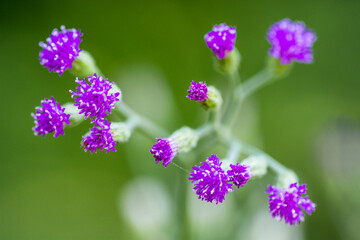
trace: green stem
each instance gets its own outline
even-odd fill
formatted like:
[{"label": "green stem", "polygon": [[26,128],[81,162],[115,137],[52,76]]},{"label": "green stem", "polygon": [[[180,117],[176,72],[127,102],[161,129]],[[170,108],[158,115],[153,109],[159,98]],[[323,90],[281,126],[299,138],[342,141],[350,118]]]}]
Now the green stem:
[{"label": "green stem", "polygon": [[292,170],[287,168],[283,165],[267,154],[261,150],[253,146],[241,141],[238,139],[231,136],[229,136],[222,139],[226,142],[226,144],[231,146],[234,145],[238,145],[238,149],[239,148],[244,152],[249,155],[255,155],[264,157],[266,160],[267,164],[272,170],[280,175],[288,172]]},{"label": "green stem", "polygon": [[268,83],[269,83],[272,78],[272,74],[266,69],[264,69],[252,77],[242,84],[238,86],[235,90],[235,95],[236,95],[243,99],[247,97],[264,86]]},{"label": "green stem", "polygon": [[178,179],[179,183],[177,183],[181,186],[179,186],[177,194],[178,194],[177,198],[176,198],[178,202],[177,201],[178,210],[177,214],[178,218],[177,217],[178,222],[177,227],[178,225],[178,229],[177,239],[182,240],[186,240],[190,239],[190,231],[188,222],[187,209],[187,181],[184,181],[184,177],[183,174],[180,174]]},{"label": "green stem", "polygon": [[132,119],[132,120],[138,127],[140,129],[146,134],[151,137],[164,137],[169,135],[169,133],[165,130],[145,117],[140,115],[131,108],[121,101],[116,104],[116,110],[117,110],[123,115],[127,117]]},{"label": "green stem", "polygon": [[267,69],[264,69],[243,83],[237,86],[233,92],[232,91],[233,96],[233,100],[227,112],[226,118],[223,121],[223,125],[229,130],[234,123],[239,113],[243,100],[250,95],[262,87],[272,79],[272,76]]},{"label": "green stem", "polygon": [[236,163],[238,158],[239,158],[241,149],[241,145],[239,143],[238,145],[236,141],[231,143],[230,148],[228,152],[226,158],[228,162],[229,160],[229,164],[234,164]]},{"label": "green stem", "polygon": [[200,138],[201,138],[206,135],[212,132],[213,130],[213,126],[210,124],[205,124],[201,126],[195,130],[197,133],[199,137]]}]

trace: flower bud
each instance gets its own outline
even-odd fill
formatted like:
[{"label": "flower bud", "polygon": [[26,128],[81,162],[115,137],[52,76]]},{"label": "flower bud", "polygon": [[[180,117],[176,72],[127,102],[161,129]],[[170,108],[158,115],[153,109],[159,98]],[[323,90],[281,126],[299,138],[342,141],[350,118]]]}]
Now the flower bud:
[{"label": "flower bud", "polygon": [[298,178],[296,174],[293,171],[289,170],[283,173],[278,176],[278,180],[276,186],[280,188],[287,188],[292,184],[298,182]]},{"label": "flower bud", "polygon": [[129,139],[131,135],[132,128],[128,124],[120,122],[115,122],[117,123],[112,123],[111,128],[111,130],[114,141],[121,143],[127,142]]},{"label": "flower bud", "polygon": [[263,176],[267,173],[267,164],[266,160],[264,156],[260,156],[252,155],[254,156],[250,156],[243,160],[241,164],[242,164],[246,165],[250,167],[251,176],[254,177],[259,177],[259,178]]},{"label": "flower bud", "polygon": [[230,52],[229,52],[227,56],[221,59],[217,58],[214,58],[215,62],[214,60],[215,69],[220,72],[227,75],[230,75],[237,71],[238,71],[241,59],[241,56],[237,48],[235,48]]},{"label": "flower bud", "polygon": [[292,69],[293,65],[293,63],[285,64],[281,64],[280,62],[281,60],[277,58],[269,57],[268,60],[267,64],[267,68],[272,77],[278,79],[288,76]]},{"label": "flower bud", "polygon": [[69,122],[70,120],[70,126],[76,126],[81,123],[84,119],[84,114],[79,114],[79,110],[75,105],[74,107],[74,103],[67,103],[62,106],[65,108],[65,113],[70,115]]},{"label": "flower bud", "polygon": [[80,52],[78,57],[73,61],[71,70],[72,74],[78,77],[84,77],[91,76],[95,73],[98,73],[99,75],[99,71],[96,65],[95,61],[89,52],[83,50],[83,51]]},{"label": "flower bud", "polygon": [[207,95],[207,99],[204,101],[200,102],[202,106],[205,110],[218,110],[222,104],[223,100],[220,91],[218,90],[213,86],[209,86],[208,89]]},{"label": "flower bud", "polygon": [[174,140],[176,142],[177,146],[177,151],[180,153],[184,153],[188,152],[195,147],[196,147],[199,137],[196,131],[188,127],[182,127],[173,133],[170,138]]}]

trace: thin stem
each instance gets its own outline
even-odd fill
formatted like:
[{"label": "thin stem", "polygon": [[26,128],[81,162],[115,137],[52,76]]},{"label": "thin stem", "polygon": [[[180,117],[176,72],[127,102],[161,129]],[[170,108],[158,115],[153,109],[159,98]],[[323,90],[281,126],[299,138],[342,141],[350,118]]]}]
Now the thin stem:
[{"label": "thin stem", "polygon": [[205,124],[201,126],[195,130],[197,133],[199,137],[200,138],[201,138],[206,135],[212,132],[213,130],[213,126],[210,124]]},{"label": "thin stem", "polygon": [[238,96],[242,98],[246,98],[247,97],[264,86],[268,83],[269,83],[272,78],[272,74],[266,69],[264,69],[252,77],[241,85],[238,86],[235,90],[235,94]]},{"label": "thin stem", "polygon": [[291,170],[287,168],[283,165],[267,154],[261,150],[238,139],[231,136],[229,136],[222,139],[227,143],[225,144],[232,146],[233,144],[238,145],[238,147],[242,149],[243,151],[249,155],[254,155],[261,156],[265,158],[268,166],[275,172],[279,174],[282,174],[291,171]]},{"label": "thin stem", "polygon": [[152,137],[162,137],[167,136],[170,134],[168,132],[150,120],[145,117],[140,115],[128,106],[123,102],[118,102],[116,105],[116,110],[117,110],[123,115],[132,119],[138,127],[140,129],[149,136]]},{"label": "thin stem", "polygon": [[237,86],[233,92],[232,91],[233,97],[233,101],[229,107],[229,109],[225,119],[223,120],[223,124],[226,128],[230,129],[231,127],[234,123],[239,113],[243,100],[250,95],[262,87],[272,79],[272,76],[267,69],[264,69],[243,83]]},{"label": "thin stem", "polygon": [[183,174],[180,174],[178,179],[179,183],[177,183],[181,186],[179,186],[177,194],[178,194],[177,198],[176,198],[178,202],[177,201],[178,210],[177,214],[178,218],[177,217],[178,222],[177,227],[178,225],[178,229],[177,239],[182,240],[186,240],[190,239],[190,231],[188,222],[187,209],[187,181],[184,181],[184,177]]},{"label": "thin stem", "polygon": [[227,154],[226,159],[228,160],[229,164],[235,164],[240,155],[241,149],[241,145],[235,141],[231,143],[230,148]]}]

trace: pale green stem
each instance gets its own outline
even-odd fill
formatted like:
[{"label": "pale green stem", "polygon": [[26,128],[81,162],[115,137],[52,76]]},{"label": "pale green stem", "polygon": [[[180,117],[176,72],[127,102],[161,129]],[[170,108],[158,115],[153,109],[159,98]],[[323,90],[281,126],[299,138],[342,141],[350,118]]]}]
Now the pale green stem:
[{"label": "pale green stem", "polygon": [[140,115],[128,106],[122,101],[116,104],[116,110],[117,110],[123,115],[130,118],[138,127],[140,129],[145,133],[151,137],[164,137],[169,135],[169,133],[165,130],[145,117]]},{"label": "pale green stem", "polygon": [[235,141],[231,143],[230,148],[227,154],[226,159],[229,163],[230,164],[235,164],[240,155],[241,149],[241,145],[237,144],[237,142]]},{"label": "pale green stem", "polygon": [[287,168],[283,165],[261,150],[253,146],[239,140],[231,136],[228,136],[223,139],[226,143],[226,144],[231,146],[235,144],[236,145],[245,153],[249,155],[255,155],[264,157],[266,160],[267,164],[272,170],[280,175],[281,174],[291,171],[291,170]]},{"label": "pale green stem", "polygon": [[262,87],[272,79],[272,76],[267,69],[264,69],[243,83],[237,86],[233,92],[232,91],[233,97],[233,101],[229,107],[226,117],[223,121],[223,125],[229,130],[234,123],[239,113],[243,100],[250,95]]},{"label": "pale green stem", "polygon": [[266,69],[264,69],[252,77],[242,84],[238,86],[235,90],[235,95],[243,99],[247,97],[264,86],[268,83],[269,83],[272,78],[272,74]]},{"label": "pale green stem", "polygon": [[212,132],[213,130],[213,126],[210,124],[205,124],[201,126],[195,130],[197,133],[199,137],[200,138],[201,138],[206,135]]}]

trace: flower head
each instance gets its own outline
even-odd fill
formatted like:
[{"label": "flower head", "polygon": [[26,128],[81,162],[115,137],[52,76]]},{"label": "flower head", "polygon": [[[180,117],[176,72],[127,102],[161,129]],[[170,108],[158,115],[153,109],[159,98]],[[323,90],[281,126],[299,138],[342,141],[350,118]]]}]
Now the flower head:
[{"label": "flower head", "polygon": [[62,108],[60,104],[51,97],[51,99],[45,99],[41,101],[41,106],[36,108],[36,113],[31,114],[35,121],[35,126],[33,129],[35,135],[42,135],[44,138],[47,133],[55,132],[54,137],[58,137],[60,134],[65,135],[63,130],[65,124],[70,124],[69,119],[70,115],[65,113],[65,108]]},{"label": "flower head", "polygon": [[313,43],[316,41],[316,36],[314,32],[306,28],[305,24],[301,22],[293,22],[289,19],[284,19],[279,22],[272,25],[268,32],[267,36],[268,40],[272,45],[272,47],[269,51],[270,55],[275,58],[280,58],[280,64],[290,64],[293,60],[298,62],[311,63],[313,59],[312,48]]},{"label": "flower head", "polygon": [[199,199],[211,202],[215,201],[216,204],[221,203],[225,199],[225,195],[233,191],[232,184],[227,182],[228,181],[228,177],[226,173],[221,166],[222,162],[219,162],[219,158],[215,155],[211,155],[205,162],[201,162],[201,166],[194,166],[189,178],[194,184],[194,190],[199,197]]},{"label": "flower head", "polygon": [[92,76],[88,76],[88,83],[85,79],[81,80],[77,78],[75,82],[81,85],[75,88],[79,91],[78,92],[70,91],[72,93],[72,97],[77,102],[73,105],[77,106],[80,111],[79,114],[84,114],[85,118],[91,118],[95,117],[95,119],[92,119],[92,122],[99,121],[103,121],[104,117],[108,116],[109,113],[111,113],[111,109],[115,107],[115,102],[119,100],[118,96],[120,95],[120,92],[113,92],[113,82],[109,82],[109,79],[104,79],[100,76],[98,77],[96,73]]},{"label": "flower head", "polygon": [[230,164],[230,167],[231,169],[227,171],[227,174],[229,178],[229,181],[233,182],[233,184],[239,188],[240,187],[242,187],[247,183],[251,176],[250,174],[249,167],[245,165],[239,164],[241,163],[236,163],[236,165]]},{"label": "flower head", "polygon": [[178,150],[177,144],[173,139],[169,138],[157,138],[157,143],[153,145],[153,146],[150,151],[151,155],[152,153],[155,159],[156,163],[156,164],[161,161],[163,161],[163,164],[166,168],[168,165],[173,159],[176,155]]},{"label": "flower head", "polygon": [[305,210],[309,215],[315,211],[315,205],[307,196],[301,197],[302,194],[306,194],[306,189],[305,184],[298,186],[297,187],[297,183],[293,183],[286,189],[277,188],[273,186],[269,185],[266,191],[269,195],[269,204],[270,212],[273,217],[278,220],[284,219],[286,223],[291,225],[298,224],[302,221],[304,221],[304,215],[303,210]]},{"label": "flower head", "polygon": [[39,56],[40,60],[40,64],[48,68],[50,72],[52,71],[57,72],[60,76],[67,68],[71,69],[73,61],[77,58],[79,54],[82,50],[78,48],[81,41],[82,41],[80,37],[83,35],[80,30],[72,29],[66,29],[65,26],[61,26],[61,31],[58,31],[58,29],[54,29],[50,36],[46,39],[46,43],[40,41],[39,45],[44,49],[41,51]]},{"label": "flower head", "polygon": [[190,100],[201,101],[199,102],[205,101],[208,97],[207,95],[208,89],[205,82],[204,83],[202,82],[197,83],[194,81],[192,81],[188,91],[189,95],[187,96]]},{"label": "flower head", "polygon": [[116,152],[115,145],[116,143],[113,138],[111,128],[110,129],[111,123],[106,119],[105,118],[104,122],[96,122],[96,123],[93,128],[90,129],[90,134],[83,136],[82,147],[83,147],[85,151],[90,150],[92,154],[93,152],[97,153],[97,149],[103,150],[103,149],[107,150],[107,153],[109,153],[111,149],[112,151]]},{"label": "flower head", "polygon": [[232,51],[234,47],[235,43],[236,35],[236,29],[237,28],[228,26],[224,23],[219,25],[215,25],[211,31],[205,35],[205,40],[208,47],[216,54],[219,59],[222,59],[226,57],[228,53]]}]

